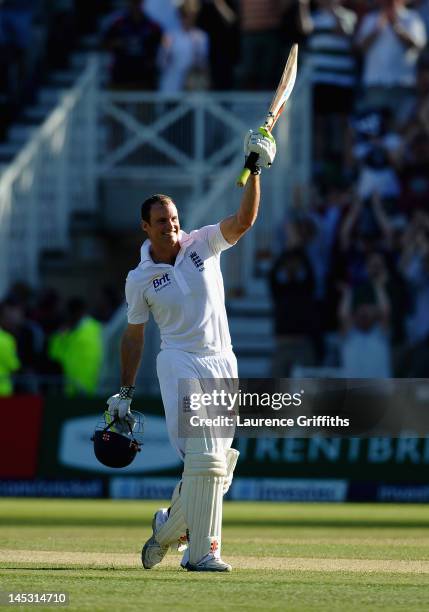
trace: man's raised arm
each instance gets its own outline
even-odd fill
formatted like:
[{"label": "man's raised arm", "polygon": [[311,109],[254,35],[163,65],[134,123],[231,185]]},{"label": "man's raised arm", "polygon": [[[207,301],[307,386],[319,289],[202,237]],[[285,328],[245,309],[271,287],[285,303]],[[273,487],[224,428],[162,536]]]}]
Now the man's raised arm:
[{"label": "man's raised arm", "polygon": [[251,228],[257,217],[260,199],[260,180],[259,175],[252,175],[247,182],[240,206],[236,214],[226,218],[221,222],[220,227],[223,236],[229,243],[234,244],[240,239],[243,234]]},{"label": "man's raised arm", "polygon": [[234,244],[240,239],[243,234],[251,228],[257,217],[260,199],[260,182],[259,175],[261,171],[261,167],[270,167],[275,157],[276,151],[276,145],[273,135],[263,128],[259,128],[255,133],[251,129],[246,136],[244,142],[244,151],[246,158],[252,153],[258,154],[258,159],[255,171],[251,176],[247,184],[237,213],[223,220],[220,224],[220,228],[223,236],[229,243]]}]

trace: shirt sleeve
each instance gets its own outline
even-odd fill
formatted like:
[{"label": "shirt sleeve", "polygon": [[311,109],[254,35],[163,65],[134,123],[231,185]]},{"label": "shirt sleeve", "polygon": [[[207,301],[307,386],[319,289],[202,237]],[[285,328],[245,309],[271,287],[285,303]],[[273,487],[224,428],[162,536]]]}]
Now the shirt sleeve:
[{"label": "shirt sleeve", "polygon": [[191,233],[196,239],[207,242],[209,248],[213,255],[219,255],[223,251],[235,245],[228,242],[224,237],[221,231],[220,227],[220,223],[217,224],[205,226]]},{"label": "shirt sleeve", "polygon": [[423,47],[424,47],[427,41],[426,29],[423,21],[418,14],[413,11],[413,18],[409,25],[409,30],[413,37],[416,43]]},{"label": "shirt sleeve", "polygon": [[377,21],[377,16],[373,12],[364,16],[361,23],[356,35],[356,42],[359,43],[363,41],[368,35],[374,31]]},{"label": "shirt sleeve", "polygon": [[129,274],[126,280],[125,289],[125,294],[127,305],[127,315],[129,324],[141,324],[147,322],[149,318],[149,309],[141,288],[140,284],[135,280],[131,274]]}]

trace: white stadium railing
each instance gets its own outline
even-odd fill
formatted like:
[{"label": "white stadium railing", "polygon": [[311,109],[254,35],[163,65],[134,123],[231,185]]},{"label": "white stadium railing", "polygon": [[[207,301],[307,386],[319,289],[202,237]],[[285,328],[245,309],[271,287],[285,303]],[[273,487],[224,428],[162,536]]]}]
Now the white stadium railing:
[{"label": "white stadium railing", "polygon": [[[243,92],[192,92],[171,96],[159,93],[108,91],[99,89],[99,58],[93,56],[75,86],[62,96],[57,107],[0,177],[0,300],[11,283],[21,279],[36,287],[39,281],[39,259],[42,252],[49,249],[67,251],[69,244],[70,222],[73,212],[94,212],[98,209],[97,184],[104,184],[104,198],[112,194],[115,180],[119,182],[114,205],[119,215],[131,206],[138,232],[138,212],[127,196],[137,189],[140,196],[161,191],[171,193],[179,203],[183,227],[187,230],[219,220],[237,210],[242,191],[235,185],[235,179],[243,164],[242,140],[246,130],[262,123],[272,94]],[[309,184],[311,172],[311,83],[309,70],[300,69],[298,80],[284,116],[276,125],[277,154],[276,163],[263,177],[262,201],[257,226],[223,259],[225,286],[230,295],[256,295],[258,284],[255,275],[257,253],[274,254],[280,247],[279,234],[296,187]],[[121,331],[126,319],[125,311],[121,310],[113,323],[105,329],[106,346],[116,353]],[[108,381],[117,370],[105,363],[103,378]],[[151,335],[153,347],[159,344],[155,331]]]},{"label": "white stadium railing", "polygon": [[[141,195],[161,190],[180,194],[180,208],[185,229],[212,223],[234,211],[239,203],[240,191],[235,185],[235,177],[243,162],[242,141],[245,130],[262,122],[271,93],[225,92],[195,92],[171,96],[160,93],[104,91],[98,89],[99,60],[94,56],[73,89],[63,95],[57,107],[0,177],[0,297],[12,281],[23,280],[37,286],[39,278],[38,262],[41,251],[49,249],[68,250],[71,212],[80,211],[95,211],[97,207],[96,190],[98,182],[118,179],[135,185]],[[258,224],[228,259],[227,289],[250,287],[256,251],[273,251],[276,235],[297,185],[306,185],[311,177],[311,90],[309,74],[304,68],[300,73],[296,87],[285,114],[276,127],[278,150],[276,162],[264,178],[262,202]],[[127,202],[119,202],[123,209]]]},{"label": "white stadium railing", "polygon": [[[155,192],[165,192],[173,195],[178,203],[183,227],[188,230],[217,221],[236,211],[242,192],[235,184],[235,179],[244,161],[242,146],[244,134],[249,127],[256,127],[262,123],[272,94],[268,92],[191,92],[175,95],[141,92],[104,91],[98,97],[99,134],[98,177],[104,181],[119,181],[120,189],[116,198],[121,199],[120,214],[126,214],[127,205],[133,207],[137,228],[138,216],[134,203],[127,201],[120,191],[127,181],[142,197]],[[228,256],[226,280],[227,289],[245,289],[252,285],[255,254],[259,251],[276,251],[276,238],[297,186],[305,187],[309,183],[311,170],[311,91],[309,70],[303,68],[285,113],[276,126],[277,154],[276,162],[268,172],[264,172],[262,201],[257,225]]]},{"label": "white stadium railing", "polygon": [[0,297],[11,283],[21,279],[37,287],[39,279],[39,256],[44,249],[67,250],[69,242],[69,220],[72,212],[83,210],[96,210],[96,130],[97,60],[93,58],[74,87],[62,95],[58,105],[0,177]]},{"label": "white stadium railing", "polygon": [[[129,206],[137,232],[138,212],[133,193],[127,192],[135,202],[129,201],[124,188],[128,182],[141,198],[145,195],[162,191],[174,196],[178,204],[184,229],[189,230],[218,221],[236,210],[242,193],[234,183],[244,161],[242,145],[247,128],[260,126],[270,101],[271,93],[227,92],[223,93],[199,92],[170,96],[155,93],[104,91],[98,96],[99,146],[97,172],[99,179],[107,183],[103,193],[111,193],[117,180],[119,187],[114,202],[119,220]],[[266,300],[266,281],[255,278],[258,253],[273,256],[282,247],[280,233],[296,187],[307,187],[311,174],[311,91],[309,70],[301,70],[292,98],[276,128],[277,154],[276,162],[268,172],[264,172],[261,208],[257,224],[223,259],[224,281],[228,295],[248,295]],[[126,322],[126,313],[124,308],[105,331],[106,347],[112,347],[105,362],[100,390],[111,390],[111,381],[119,370],[118,349],[121,334]],[[159,351],[159,333],[154,325],[149,325],[145,335],[144,362],[140,371],[139,388],[149,389],[156,377],[154,355]]]}]

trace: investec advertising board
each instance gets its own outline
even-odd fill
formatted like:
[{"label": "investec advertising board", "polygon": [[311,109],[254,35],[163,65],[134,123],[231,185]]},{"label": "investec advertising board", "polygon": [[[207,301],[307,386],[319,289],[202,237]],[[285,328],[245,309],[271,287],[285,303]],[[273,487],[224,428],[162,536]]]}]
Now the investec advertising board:
[{"label": "investec advertising board", "polygon": [[[145,414],[145,443],[132,466],[119,470],[109,469],[98,463],[94,457],[90,438],[104,406],[104,400],[66,399],[62,397],[44,398],[1,398],[0,407],[4,414],[16,413],[22,415],[25,422],[34,424],[26,429],[25,448],[10,443],[14,438],[8,428],[0,428],[0,495],[57,496],[72,497],[159,498],[168,499],[181,473],[182,464],[169,443],[161,403],[158,398],[136,398],[132,406]],[[231,499],[257,499],[279,501],[326,501],[367,500],[417,502],[429,502],[429,438],[379,436],[367,439],[352,437],[333,438],[312,436],[307,438],[238,438],[233,445],[241,452],[233,484],[228,495]]]}]

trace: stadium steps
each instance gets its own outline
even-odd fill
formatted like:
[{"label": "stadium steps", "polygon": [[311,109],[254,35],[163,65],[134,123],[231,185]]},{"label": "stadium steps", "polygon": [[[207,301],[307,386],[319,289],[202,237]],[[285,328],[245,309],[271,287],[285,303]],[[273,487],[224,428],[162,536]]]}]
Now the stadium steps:
[{"label": "stadium steps", "polygon": [[228,299],[227,304],[228,319],[233,347],[238,361],[240,378],[262,378],[271,376],[271,363],[275,346],[272,319],[272,309],[264,279],[256,279],[252,286],[252,294],[242,297]]},{"label": "stadium steps", "polygon": [[[21,149],[28,141],[34,133],[36,129],[40,127],[59,101],[61,96],[74,85],[81,71],[80,65],[84,65],[88,57],[86,53],[76,53],[79,58],[78,62],[72,65],[70,69],[53,71],[48,77],[45,85],[38,92],[36,97],[37,101],[33,106],[24,108],[18,118],[9,128],[7,132],[6,141],[0,148],[0,162],[10,162]],[[6,152],[8,148],[13,152],[10,155]]]},{"label": "stadium steps", "polygon": [[69,243],[67,249],[44,249],[40,256],[40,271],[44,284],[57,287],[68,297],[74,294],[87,295],[89,300],[99,286],[108,276],[109,272],[106,268],[105,256],[106,248],[104,240],[99,234],[99,221],[97,215],[78,211],[72,214],[69,227]]}]

